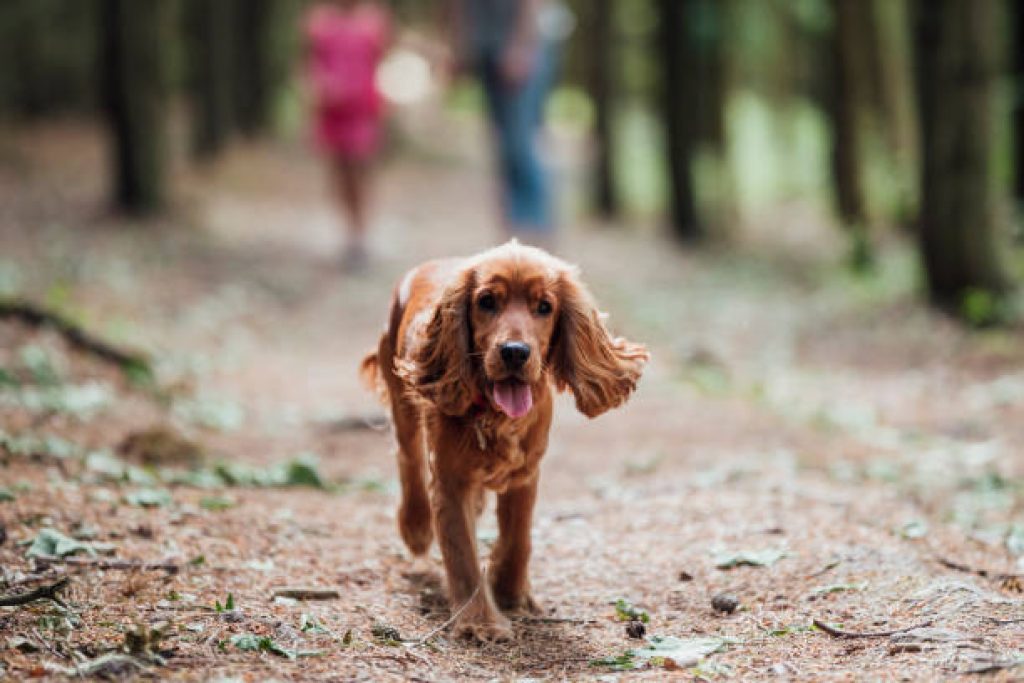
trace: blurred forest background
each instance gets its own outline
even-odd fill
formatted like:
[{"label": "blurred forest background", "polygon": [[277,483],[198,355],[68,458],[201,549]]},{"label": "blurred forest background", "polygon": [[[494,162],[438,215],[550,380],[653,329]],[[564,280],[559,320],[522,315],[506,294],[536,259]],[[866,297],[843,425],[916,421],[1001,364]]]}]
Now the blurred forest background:
[{"label": "blurred forest background", "polygon": [[[310,98],[303,68],[305,0],[1,0],[0,5],[0,619],[0,680],[148,672],[161,680],[406,680],[585,679],[625,670],[660,681],[678,656],[699,680],[947,679],[969,671],[1018,681],[1024,656],[1024,0],[569,0],[574,28],[562,47],[559,82],[548,100],[544,145],[559,199],[559,254],[579,265],[617,333],[647,343],[653,355],[637,394],[619,410],[590,422],[559,397],[533,528],[532,588],[548,612],[540,621],[515,620],[515,642],[481,647],[449,639],[440,561],[410,559],[395,530],[397,480],[386,416],[355,375],[359,359],[378,339],[394,282],[423,259],[472,253],[499,239],[482,89],[448,73],[440,0],[392,0],[396,38],[377,75],[389,105],[388,140],[374,183],[367,270],[344,272],[337,256],[344,235],[324,162],[310,145]],[[280,589],[311,586],[334,597],[308,601]],[[498,537],[491,513],[481,516],[481,549]],[[634,638],[639,614],[650,639]]]},{"label": "blurred forest background", "polygon": [[[1024,50],[1021,3],[997,0],[571,0],[577,23],[563,59],[561,81],[548,106],[551,120],[588,138],[592,173],[581,181],[581,208],[628,230],[640,219],[669,226],[670,235],[689,244],[726,245],[780,209],[842,230],[848,245],[848,266],[868,274],[894,240],[916,243],[923,287],[932,302],[976,325],[990,325],[1020,317],[1021,207],[1024,201]],[[140,214],[161,211],[174,194],[175,141],[184,140],[192,163],[209,162],[239,138],[299,137],[304,115],[300,80],[302,0],[8,0],[0,10],[0,112],[14,127],[59,116],[104,119],[110,132],[110,192],[115,207]],[[391,0],[405,35],[437,43],[438,2]],[[462,83],[447,91],[447,107],[480,109],[481,97],[472,84]],[[443,78],[433,63],[433,80]]]}]

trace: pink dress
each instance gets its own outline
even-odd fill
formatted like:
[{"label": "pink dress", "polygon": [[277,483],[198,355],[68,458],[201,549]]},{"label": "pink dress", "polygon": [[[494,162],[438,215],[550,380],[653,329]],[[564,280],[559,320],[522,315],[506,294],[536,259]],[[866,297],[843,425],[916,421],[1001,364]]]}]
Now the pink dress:
[{"label": "pink dress", "polygon": [[387,44],[389,29],[387,13],[373,5],[362,5],[347,11],[328,5],[313,7],[309,14],[306,29],[309,48],[307,70],[315,99],[314,133],[317,144],[326,152],[355,160],[364,160],[373,156],[380,144],[383,102],[375,83],[376,69]]}]

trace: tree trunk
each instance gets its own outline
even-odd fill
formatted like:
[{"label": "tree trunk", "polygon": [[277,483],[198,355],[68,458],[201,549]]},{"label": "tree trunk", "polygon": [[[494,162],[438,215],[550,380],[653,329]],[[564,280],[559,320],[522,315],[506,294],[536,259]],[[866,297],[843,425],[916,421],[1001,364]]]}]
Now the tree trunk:
[{"label": "tree trunk", "polygon": [[1024,209],[1024,3],[1018,1],[1012,3],[1013,44],[1014,99],[1012,121],[1012,135],[1014,140],[1013,161],[1015,175],[1013,195],[1017,205],[1018,211]]},{"label": "tree trunk", "polygon": [[862,147],[861,110],[870,94],[870,68],[861,48],[863,37],[861,29],[865,23],[861,15],[871,7],[860,0],[833,0],[834,29],[832,44],[833,75],[830,102],[832,125],[832,177],[837,209],[841,223],[850,231],[854,243],[853,264],[856,269],[867,267],[872,259],[866,232],[867,215],[865,198],[861,175],[861,155]]},{"label": "tree trunk", "polygon": [[692,38],[695,44],[696,60],[694,75],[697,81],[698,127],[699,141],[718,157],[724,154],[726,141],[725,109],[726,87],[723,32],[725,27],[726,0],[693,0],[693,13],[688,15]]},{"label": "tree trunk", "polygon": [[1001,231],[996,209],[1005,195],[996,178],[994,123],[998,98],[998,82],[1005,72],[1004,5],[996,0],[925,0],[919,3],[917,44],[921,123],[923,133],[922,200],[920,219],[920,245],[932,303],[962,315],[971,295],[997,296],[1007,291],[1011,283],[1001,261]]},{"label": "tree trunk", "polygon": [[697,61],[693,35],[686,19],[693,15],[692,0],[658,0],[660,37],[659,43],[662,74],[661,95],[665,127],[670,203],[670,222],[675,235],[683,241],[697,241],[705,235],[698,217],[692,167],[697,145],[699,105],[694,104]]},{"label": "tree trunk", "polygon": [[615,38],[612,0],[593,0],[590,10],[592,21],[589,39],[590,87],[595,114],[595,159],[593,177],[595,202],[598,213],[605,219],[612,218],[618,214],[619,204],[614,181],[614,137],[613,133],[615,94]]},{"label": "tree trunk", "polygon": [[879,90],[882,127],[900,185],[900,202],[897,219],[906,224],[915,213],[919,202],[918,171],[920,162],[919,137],[913,82],[913,44],[910,27],[910,0],[874,0],[872,11],[877,29],[879,66],[877,77]]},{"label": "tree trunk", "polygon": [[[276,86],[275,59],[275,43],[273,35],[275,13],[277,9],[275,0],[234,0],[237,30],[234,51],[234,87],[233,91],[235,118],[239,130],[251,137],[269,129],[272,116],[273,92]],[[226,4],[231,0],[220,0]]]},{"label": "tree trunk", "polygon": [[186,10],[186,28],[190,41],[188,77],[192,106],[192,149],[197,158],[208,159],[220,153],[228,142],[232,127],[232,91],[235,86],[233,39],[238,29],[232,13],[232,4],[227,0],[189,0]]},{"label": "tree trunk", "polygon": [[105,105],[111,136],[115,205],[124,210],[137,213],[150,213],[161,208],[165,200],[165,114],[167,106],[166,63],[168,12],[171,4],[163,0],[104,0],[102,14],[103,70]]}]

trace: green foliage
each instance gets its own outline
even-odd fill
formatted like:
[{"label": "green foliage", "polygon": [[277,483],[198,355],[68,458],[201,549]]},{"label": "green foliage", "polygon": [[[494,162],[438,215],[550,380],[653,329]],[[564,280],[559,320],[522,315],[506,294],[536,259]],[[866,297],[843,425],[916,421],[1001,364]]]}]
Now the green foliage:
[{"label": "green foliage", "polygon": [[1008,317],[1008,312],[1005,300],[1002,296],[990,290],[979,288],[969,288],[962,294],[960,313],[965,321],[972,326],[980,328],[997,325],[1006,321]]},{"label": "green foliage", "polygon": [[644,610],[636,607],[624,599],[620,598],[614,603],[616,614],[616,618],[621,621],[628,621],[637,620],[645,623],[649,623],[650,617],[648,613]]},{"label": "green foliage", "polygon": [[229,592],[223,606],[219,600],[215,601],[214,609],[218,614],[226,611],[233,611],[235,608],[235,601],[232,593]]}]

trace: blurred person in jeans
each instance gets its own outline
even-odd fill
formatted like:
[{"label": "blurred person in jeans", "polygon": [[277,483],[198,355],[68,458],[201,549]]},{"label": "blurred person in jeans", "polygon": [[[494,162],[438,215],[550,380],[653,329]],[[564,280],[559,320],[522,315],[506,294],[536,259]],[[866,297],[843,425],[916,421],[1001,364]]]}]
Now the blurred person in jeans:
[{"label": "blurred person in jeans", "polygon": [[554,241],[553,201],[548,175],[538,151],[538,137],[542,124],[544,103],[555,77],[557,43],[571,30],[572,18],[565,6],[553,0],[448,0],[458,66],[472,71],[479,79],[484,91],[495,141],[501,188],[502,223],[508,234],[537,245],[551,247]]},{"label": "blurred person in jeans", "polygon": [[362,269],[368,258],[365,243],[372,164],[378,153],[382,134],[384,104],[375,82],[376,69],[388,45],[390,30],[389,16],[381,6],[369,0],[334,0],[313,6],[306,17],[307,73],[314,100],[314,132],[316,143],[330,162],[333,187],[347,221],[347,237],[342,259],[346,270]]}]

